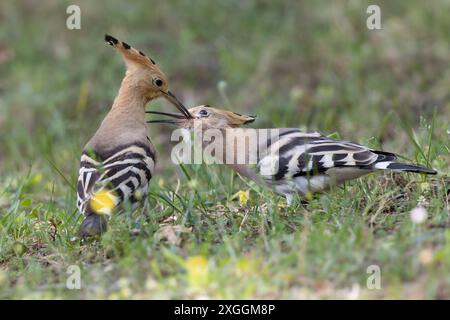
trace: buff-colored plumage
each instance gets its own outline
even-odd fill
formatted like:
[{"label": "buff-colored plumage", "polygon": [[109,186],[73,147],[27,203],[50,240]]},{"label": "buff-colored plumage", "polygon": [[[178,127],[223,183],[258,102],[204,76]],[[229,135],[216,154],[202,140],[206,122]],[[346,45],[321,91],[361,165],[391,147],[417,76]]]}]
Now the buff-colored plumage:
[{"label": "buff-colored plumage", "polygon": [[[429,174],[436,174],[435,170],[420,165],[397,162],[397,156],[393,153],[375,150],[347,141],[338,140],[326,137],[317,132],[305,132],[292,128],[248,129],[245,131],[235,128],[253,121],[254,117],[241,115],[205,105],[189,109],[190,118],[181,115],[165,114],[174,118],[174,120],[158,120],[154,122],[169,122],[188,129],[201,130],[203,136],[208,129],[220,130],[223,143],[223,152],[220,161],[228,165],[241,174],[257,182],[270,187],[274,191],[285,196],[290,203],[294,195],[306,196],[312,193],[324,191],[334,186],[377,170],[389,170]],[[235,160],[243,155],[242,160],[256,159],[254,164],[247,162],[242,163]],[[217,143],[215,139],[202,142],[205,147]],[[247,147],[246,140],[254,139],[254,148]],[[234,152],[231,157],[225,153]]]},{"label": "buff-colored plumage", "polygon": [[152,176],[155,164],[155,151],[148,135],[148,125],[145,120],[145,107],[148,102],[159,97],[164,97],[177,107],[182,113],[186,113],[185,108],[168,89],[168,82],[165,76],[152,59],[125,43],[106,34],[105,39],[122,57],[126,66],[126,73],[112,107],[93,136],[85,146],[81,157],[77,193],[77,207],[86,217],[81,226],[80,233],[82,237],[99,234],[106,229],[106,217],[116,210],[122,202],[130,202],[135,207],[141,204],[146,197],[148,184]]}]

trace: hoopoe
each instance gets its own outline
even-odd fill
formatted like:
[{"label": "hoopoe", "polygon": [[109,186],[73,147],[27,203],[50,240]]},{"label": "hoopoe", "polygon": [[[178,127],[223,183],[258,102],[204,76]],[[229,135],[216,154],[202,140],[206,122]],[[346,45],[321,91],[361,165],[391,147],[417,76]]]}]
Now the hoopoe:
[{"label": "hoopoe", "polygon": [[[333,139],[322,135],[317,132],[304,132],[294,128],[276,128],[274,129],[246,129],[256,131],[257,142],[254,151],[244,144],[223,147],[223,152],[215,152],[215,157],[218,153],[222,157],[219,161],[228,159],[226,153],[232,150],[235,154],[244,153],[247,160],[251,158],[248,152],[254,152],[257,160],[255,168],[247,164],[228,163],[234,170],[246,177],[270,187],[277,193],[286,197],[288,204],[292,203],[293,195],[307,196],[313,193],[321,192],[346,181],[358,178],[373,171],[386,170],[430,174],[437,174],[435,170],[418,165],[397,162],[397,154],[376,150],[351,142]],[[244,131],[233,133],[238,127],[254,121],[256,117],[243,115],[232,112],[211,107],[206,104],[188,109],[191,116],[164,112],[148,111],[147,113],[159,114],[172,117],[172,120],[154,120],[148,122],[161,123],[171,123],[191,130],[197,127],[204,132],[209,129],[220,129],[223,138],[218,140],[228,142],[227,137],[244,139],[251,136]],[[209,145],[214,142],[203,141],[204,146]]]},{"label": "hoopoe", "polygon": [[143,53],[109,35],[105,35],[105,41],[113,47],[122,57],[126,66],[126,73],[123,79],[117,96],[114,101],[111,109],[94,135],[84,147],[81,158],[77,188],[77,206],[80,212],[86,216],[80,228],[80,234],[82,238],[103,233],[106,229],[106,219],[123,201],[128,201],[135,207],[146,198],[148,185],[153,173],[155,162],[155,151],[148,134],[148,126],[145,119],[145,105],[150,101],[159,97],[164,97],[178,108],[185,116],[189,117],[186,109],[169,90],[167,78],[157,66],[154,61]]}]

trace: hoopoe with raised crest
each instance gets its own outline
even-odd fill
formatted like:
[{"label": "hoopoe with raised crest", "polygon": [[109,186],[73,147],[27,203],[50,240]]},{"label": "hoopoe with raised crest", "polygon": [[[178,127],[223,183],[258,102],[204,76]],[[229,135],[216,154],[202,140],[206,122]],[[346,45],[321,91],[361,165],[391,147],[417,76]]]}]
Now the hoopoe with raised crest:
[{"label": "hoopoe with raised crest", "polygon": [[[220,156],[219,162],[227,164],[240,174],[257,182],[266,185],[277,193],[286,197],[288,204],[292,203],[293,197],[297,194],[304,197],[314,193],[325,191],[331,187],[378,170],[387,170],[428,174],[437,174],[435,170],[420,165],[397,162],[397,154],[376,150],[355,143],[335,139],[324,136],[317,132],[306,132],[293,128],[251,129],[245,130],[256,130],[257,144],[253,150],[244,143],[235,144],[235,139],[245,139],[252,136],[244,131],[233,133],[238,127],[255,121],[255,116],[248,116],[204,105],[188,109],[190,115],[152,111],[146,113],[165,115],[173,119],[151,120],[150,123],[168,123],[192,130],[198,128],[204,132],[209,129],[219,129],[222,133],[222,139],[202,141],[204,149],[216,141],[224,141],[222,152],[215,152],[214,156]],[[242,164],[236,162],[226,163],[225,159],[231,159],[236,160],[235,155],[244,154],[247,161],[253,157],[248,152],[253,152],[256,160],[254,167],[246,163]],[[226,152],[234,151],[234,157],[227,157]]]},{"label": "hoopoe with raised crest", "polygon": [[146,199],[148,185],[153,173],[155,162],[155,151],[148,134],[148,127],[145,117],[145,105],[152,100],[161,97],[165,98],[174,105],[188,118],[189,114],[180,101],[169,91],[167,78],[152,59],[148,57],[143,53],[109,35],[105,35],[105,41],[115,49],[122,57],[126,66],[126,72],[117,95],[110,110],[94,135],[84,147],[81,158],[77,188],[77,206],[80,212],[84,214],[85,218],[80,228],[80,234],[82,238],[99,234],[106,230],[107,217],[123,202],[130,202],[135,208]]}]

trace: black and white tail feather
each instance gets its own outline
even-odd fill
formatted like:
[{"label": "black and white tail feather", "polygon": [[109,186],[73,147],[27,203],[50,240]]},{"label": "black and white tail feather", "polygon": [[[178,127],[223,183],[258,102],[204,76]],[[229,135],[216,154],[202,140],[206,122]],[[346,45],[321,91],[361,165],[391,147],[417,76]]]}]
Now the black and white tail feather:
[{"label": "black and white tail feather", "polygon": [[419,165],[398,162],[395,154],[387,152],[374,150],[351,142],[338,140],[326,137],[317,132],[304,133],[297,129],[280,129],[279,135],[268,143],[258,162],[259,175],[279,193],[285,196],[290,203],[294,194],[304,195],[311,193],[324,191],[332,186],[364,175],[377,170],[388,170],[430,174],[436,174],[435,170]]}]

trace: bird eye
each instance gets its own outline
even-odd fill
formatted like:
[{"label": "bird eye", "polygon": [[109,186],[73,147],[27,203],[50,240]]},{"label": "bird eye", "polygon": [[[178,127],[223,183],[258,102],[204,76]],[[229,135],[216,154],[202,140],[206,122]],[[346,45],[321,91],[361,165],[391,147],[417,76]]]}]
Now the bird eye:
[{"label": "bird eye", "polygon": [[153,82],[156,86],[161,87],[163,85],[163,81],[161,79],[157,78],[153,80]]},{"label": "bird eye", "polygon": [[205,110],[203,109],[199,111],[199,115],[202,117],[206,117],[210,114]]}]

